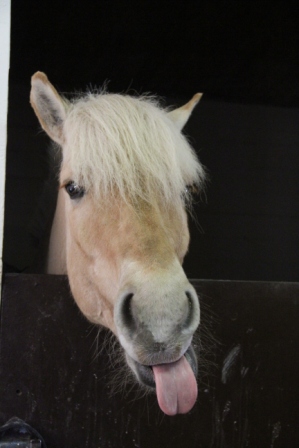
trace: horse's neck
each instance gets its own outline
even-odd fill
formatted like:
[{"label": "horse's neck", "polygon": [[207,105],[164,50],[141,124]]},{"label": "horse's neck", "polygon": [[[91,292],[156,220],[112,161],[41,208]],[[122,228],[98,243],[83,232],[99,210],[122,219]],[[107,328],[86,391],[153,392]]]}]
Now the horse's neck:
[{"label": "horse's neck", "polygon": [[66,227],[64,199],[64,195],[62,190],[59,190],[56,209],[50,235],[49,245],[46,263],[46,272],[50,274],[67,274],[66,265]]}]

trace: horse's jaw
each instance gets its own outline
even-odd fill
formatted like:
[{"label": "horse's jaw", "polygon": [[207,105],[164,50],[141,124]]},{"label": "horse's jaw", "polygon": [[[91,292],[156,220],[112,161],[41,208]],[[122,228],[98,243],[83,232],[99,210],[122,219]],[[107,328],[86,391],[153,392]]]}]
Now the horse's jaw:
[{"label": "horse's jaw", "polygon": [[152,390],[156,390],[158,402],[161,409],[167,415],[183,414],[189,412],[195,404],[197,397],[197,384],[196,380],[197,372],[197,359],[191,343],[183,355],[177,360],[170,362],[161,363],[153,365],[145,365],[141,364],[126,353],[127,362],[140,384]]}]

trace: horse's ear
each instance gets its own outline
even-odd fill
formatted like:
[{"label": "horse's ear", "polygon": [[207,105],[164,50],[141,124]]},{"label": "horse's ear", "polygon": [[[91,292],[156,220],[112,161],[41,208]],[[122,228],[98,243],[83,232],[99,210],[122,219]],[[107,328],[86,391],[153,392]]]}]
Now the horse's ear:
[{"label": "horse's ear", "polygon": [[36,72],[31,79],[31,85],[30,102],[37,116],[42,127],[52,140],[53,140],[62,146],[64,140],[63,133],[63,125],[66,114],[66,105],[56,90],[49,81],[46,75],[41,72]]},{"label": "horse's ear", "polygon": [[168,113],[168,114],[171,119],[177,126],[180,130],[182,130],[189,118],[193,110],[196,105],[200,100],[203,94],[202,93],[198,93],[194,95],[190,101],[181,107],[174,110]]}]

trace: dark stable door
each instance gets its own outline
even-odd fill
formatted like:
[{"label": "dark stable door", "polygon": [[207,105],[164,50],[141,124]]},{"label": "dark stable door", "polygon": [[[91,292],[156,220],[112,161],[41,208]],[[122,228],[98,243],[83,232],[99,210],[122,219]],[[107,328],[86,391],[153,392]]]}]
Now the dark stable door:
[{"label": "dark stable door", "polygon": [[144,448],[162,447],[167,448],[238,448],[242,447],[263,448],[295,448],[299,446],[298,380],[299,376],[298,348],[299,342],[299,283],[212,281],[192,281],[200,297],[202,318],[197,345],[199,356],[199,395],[196,406],[187,416],[167,417],[160,411],[154,394],[146,395],[127,378],[123,360],[118,349],[114,349],[108,332],[92,325],[81,315],[70,294],[66,276],[20,275],[5,275],[2,299],[0,351],[0,426],[13,417],[20,418],[39,432],[48,448],[78,447],[105,448],[139,447]]}]

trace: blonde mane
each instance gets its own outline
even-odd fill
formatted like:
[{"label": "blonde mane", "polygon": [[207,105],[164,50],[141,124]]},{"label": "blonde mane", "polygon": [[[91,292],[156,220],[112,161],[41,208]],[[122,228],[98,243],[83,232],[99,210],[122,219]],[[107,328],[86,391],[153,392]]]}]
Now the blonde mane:
[{"label": "blonde mane", "polygon": [[201,186],[204,179],[204,171],[192,148],[168,115],[167,111],[161,108],[156,100],[151,97],[141,97],[137,98],[125,95],[104,93],[96,94],[89,93],[84,97],[74,100],[68,104],[64,127],[67,162],[71,168],[74,181],[100,199],[109,195],[119,195],[125,200],[130,202],[140,199],[150,202],[157,199],[157,194],[165,204],[177,202],[186,192],[186,185],[194,185]]}]

